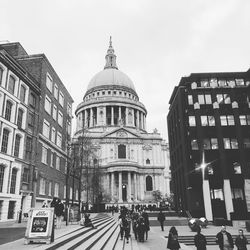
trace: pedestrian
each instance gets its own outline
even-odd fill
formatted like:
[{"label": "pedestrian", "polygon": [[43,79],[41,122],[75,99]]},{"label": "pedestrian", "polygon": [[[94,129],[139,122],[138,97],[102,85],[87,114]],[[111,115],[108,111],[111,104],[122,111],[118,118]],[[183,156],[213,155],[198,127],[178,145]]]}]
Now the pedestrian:
[{"label": "pedestrian", "polygon": [[158,221],[160,222],[161,230],[164,231],[164,226],[165,216],[163,212],[162,211],[161,209],[158,215]]},{"label": "pedestrian", "polygon": [[194,238],[194,242],[197,249],[198,250],[206,250],[207,240],[206,242],[206,237],[202,234],[201,233],[201,229],[199,226],[197,229],[197,233]]},{"label": "pedestrian", "polygon": [[168,239],[167,248],[172,250],[176,250],[180,249],[180,245],[178,239],[178,233],[175,227],[173,227],[175,226],[171,227],[169,232]]},{"label": "pedestrian", "polygon": [[62,200],[58,199],[56,204],[55,205],[56,222],[56,226],[57,228],[61,228],[61,225],[62,217],[64,213],[64,206],[61,201]]},{"label": "pedestrian", "polygon": [[144,210],[142,213],[142,217],[144,218],[145,226],[145,238],[147,241],[148,237],[148,231],[150,231],[149,217],[147,212]]},{"label": "pedestrian", "polygon": [[118,223],[120,227],[120,239],[123,240],[124,231],[123,224],[123,217],[121,213],[118,218]]},{"label": "pedestrian", "polygon": [[226,231],[226,226],[222,226],[221,231],[217,234],[216,239],[217,244],[219,244],[219,248],[222,250],[232,250],[234,246],[233,241],[233,239],[230,233]]},{"label": "pedestrian", "polygon": [[235,244],[238,250],[247,250],[247,246],[245,246],[249,243],[248,242],[246,238],[243,233],[243,230],[241,229],[239,229],[239,235],[236,237]]},{"label": "pedestrian", "polygon": [[84,226],[87,227],[91,227],[95,229],[97,228],[97,226],[96,228],[89,217],[90,217],[90,214],[85,213],[84,218]]}]

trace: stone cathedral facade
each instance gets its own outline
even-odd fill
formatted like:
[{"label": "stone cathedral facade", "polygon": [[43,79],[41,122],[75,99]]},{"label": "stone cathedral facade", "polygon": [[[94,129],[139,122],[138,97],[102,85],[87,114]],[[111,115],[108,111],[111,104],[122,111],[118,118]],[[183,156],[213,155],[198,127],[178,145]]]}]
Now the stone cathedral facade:
[{"label": "stone cathedral facade", "polygon": [[140,101],[133,83],[129,77],[118,69],[116,62],[116,56],[110,39],[109,47],[105,58],[106,62],[104,69],[93,77],[88,86],[82,102],[78,105],[75,112],[77,120],[76,130],[74,139],[82,136],[84,130],[85,136],[90,137],[96,149],[97,153],[98,167],[102,170],[101,181],[102,191],[105,196],[110,196],[110,203],[128,204],[132,202],[142,202],[146,203],[154,201],[152,194],[154,190],[160,190],[164,195],[170,193],[170,175],[168,149],[166,142],[160,136],[156,129],[153,133],[148,133],[146,129],[146,121],[147,111],[144,105]]}]

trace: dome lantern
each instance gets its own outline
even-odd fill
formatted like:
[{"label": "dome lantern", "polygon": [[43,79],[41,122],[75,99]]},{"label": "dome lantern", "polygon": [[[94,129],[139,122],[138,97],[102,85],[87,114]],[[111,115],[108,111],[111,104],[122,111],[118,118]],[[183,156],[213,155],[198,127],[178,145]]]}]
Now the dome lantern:
[{"label": "dome lantern", "polygon": [[112,38],[110,35],[110,38],[109,47],[107,51],[107,55],[105,57],[106,61],[106,65],[105,65],[104,69],[115,68],[113,69],[118,69],[117,65],[116,64],[116,55],[114,54],[114,50],[112,46]]}]

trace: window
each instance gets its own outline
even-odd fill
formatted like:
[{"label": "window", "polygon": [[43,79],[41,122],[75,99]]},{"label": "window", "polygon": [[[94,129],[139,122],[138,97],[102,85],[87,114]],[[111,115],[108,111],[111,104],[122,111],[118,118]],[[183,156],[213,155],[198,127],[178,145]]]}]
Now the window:
[{"label": "window", "polygon": [[21,85],[20,92],[20,98],[21,102],[25,103],[26,95],[26,89],[24,85]]},{"label": "window", "polygon": [[230,96],[227,94],[217,94],[216,97],[218,104],[230,104],[231,102]]},{"label": "window", "polygon": [[56,141],[56,131],[54,127],[52,127],[51,140],[54,144]]},{"label": "window", "polygon": [[29,105],[33,107],[34,109],[36,105],[36,99],[35,95],[31,93],[29,97]]},{"label": "window", "polygon": [[57,100],[58,98],[58,87],[55,83],[54,88],[54,96]]},{"label": "window", "polygon": [[222,189],[212,189],[210,190],[211,198],[211,199],[215,199],[224,200],[224,197]]},{"label": "window", "polygon": [[29,183],[29,180],[30,172],[28,168],[24,168],[23,173],[22,181],[26,183]]},{"label": "window", "polygon": [[150,160],[148,159],[146,159],[146,164],[149,165],[150,164]]},{"label": "window", "polygon": [[234,162],[233,164],[234,174],[241,174],[242,173],[241,168],[241,166],[239,162]]},{"label": "window", "polygon": [[45,164],[47,164],[47,150],[48,152],[47,148],[43,147],[42,148],[42,157],[41,162]]},{"label": "window", "polygon": [[31,130],[34,126],[35,122],[35,114],[31,112],[29,112],[28,117],[28,125]]},{"label": "window", "polygon": [[49,114],[51,114],[51,101],[49,97],[47,95],[45,98],[45,111]]},{"label": "window", "polygon": [[124,145],[118,145],[118,158],[121,159],[126,159],[126,146]]},{"label": "window", "polygon": [[14,154],[15,157],[19,157],[19,152],[20,146],[21,136],[17,134],[15,138]]},{"label": "window", "polygon": [[18,111],[17,124],[18,128],[22,128],[23,115],[24,111],[23,110],[19,108]]},{"label": "window", "polygon": [[55,183],[54,191],[54,195],[55,197],[59,197],[59,184],[57,183]]},{"label": "window", "polygon": [[198,144],[197,139],[192,139],[191,142],[191,146],[192,150],[198,150],[199,148],[198,149]]},{"label": "window", "polygon": [[5,119],[9,121],[11,120],[12,107],[13,105],[11,101],[10,103],[9,99],[6,103],[5,115]]},{"label": "window", "polygon": [[32,138],[30,137],[26,137],[26,145],[25,154],[25,158],[26,160],[30,160],[31,159],[32,145]]},{"label": "window", "polygon": [[[67,108],[67,113],[70,117],[72,114],[72,108],[70,103],[68,103]],[[98,93],[99,95],[99,92]]]},{"label": "window", "polygon": [[0,66],[0,84],[1,86],[3,75],[3,70]]},{"label": "window", "polygon": [[40,178],[40,179],[39,194],[44,195],[45,195],[45,192],[46,182],[45,178]]},{"label": "window", "polygon": [[3,153],[7,153],[8,146],[9,134],[10,133],[8,129],[4,128],[6,129],[3,129],[2,143],[1,148],[1,152]]},{"label": "window", "polygon": [[198,100],[199,104],[211,104],[212,103],[211,96],[210,94],[207,94],[203,95],[198,95]]},{"label": "window", "polygon": [[207,166],[207,171],[208,175],[213,175],[214,174],[213,167],[211,166]]},{"label": "window", "polygon": [[203,140],[203,146],[204,150],[208,150],[211,149],[211,143],[210,139],[206,138],[204,139]]},{"label": "window", "polygon": [[62,128],[63,124],[63,115],[61,111],[59,111],[58,114],[58,123]]},{"label": "window", "polygon": [[15,78],[12,76],[9,77],[8,90],[9,92],[14,95],[15,89]]},{"label": "window", "polygon": [[240,122],[240,124],[244,126],[245,125],[250,125],[250,115],[241,115],[239,116]]},{"label": "window", "polygon": [[201,116],[201,125],[204,126],[215,126],[215,120],[214,116]]},{"label": "window", "polygon": [[64,106],[64,96],[62,92],[60,90],[59,97],[59,103],[63,108]]},{"label": "window", "polygon": [[218,83],[216,78],[211,78],[210,81],[210,85],[211,87],[215,87],[219,84]]},{"label": "window", "polygon": [[62,137],[61,133],[57,132],[57,143],[56,141],[57,146],[61,148],[62,144]]},{"label": "window", "polygon": [[43,125],[43,135],[47,138],[49,139],[50,133],[50,125],[48,121],[44,120]]},{"label": "window", "polygon": [[224,116],[220,116],[221,126],[231,126],[235,125],[234,116],[232,115],[226,115]]},{"label": "window", "polygon": [[192,127],[196,126],[196,123],[195,116],[189,116],[189,126]]},{"label": "window", "polygon": [[226,80],[220,80],[218,81],[219,87],[223,87],[227,86]]},{"label": "window", "polygon": [[17,169],[15,168],[12,169],[11,180],[10,193],[13,194],[15,194],[16,188],[16,183],[17,173]]},{"label": "window", "polygon": [[231,193],[232,191],[232,198],[235,199],[239,199],[244,200],[243,190],[240,188],[232,188]]},{"label": "window", "polygon": [[237,139],[227,138],[223,138],[224,145],[224,149],[238,149],[238,143]]},{"label": "window", "polygon": [[211,149],[218,149],[218,139],[216,138],[211,138]]},{"label": "window", "polygon": [[4,174],[5,169],[4,165],[1,164],[0,167],[0,193],[3,192],[3,188]]},{"label": "window", "polygon": [[57,107],[55,104],[53,107],[53,118],[56,122],[57,118]]},{"label": "window", "polygon": [[68,119],[67,124],[67,132],[70,136],[71,134],[71,123]]},{"label": "window", "polygon": [[250,139],[248,138],[244,138],[243,141],[244,148],[250,148]]},{"label": "window", "polygon": [[47,73],[46,84],[46,85],[50,92],[52,93],[53,80],[52,79],[50,75],[48,74]]},{"label": "window", "polygon": [[153,189],[152,177],[151,176],[147,176],[146,179],[146,191],[152,191]]},{"label": "window", "polygon": [[201,80],[200,85],[202,87],[209,87],[209,83],[208,80]]},{"label": "window", "polygon": [[49,182],[48,189],[48,195],[51,196],[52,196],[52,182]]},{"label": "window", "polygon": [[59,170],[60,170],[60,157],[58,156],[56,156],[56,169]]},{"label": "window", "polygon": [[242,79],[235,79],[236,85],[239,86],[244,86],[244,80]]}]

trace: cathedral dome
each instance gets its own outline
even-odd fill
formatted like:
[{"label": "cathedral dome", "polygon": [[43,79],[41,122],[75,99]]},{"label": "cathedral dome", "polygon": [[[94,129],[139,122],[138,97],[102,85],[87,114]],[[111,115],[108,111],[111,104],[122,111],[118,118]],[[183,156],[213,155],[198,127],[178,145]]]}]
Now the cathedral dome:
[{"label": "cathedral dome", "polygon": [[117,85],[115,86],[126,87],[131,89],[134,91],[136,90],[132,81],[126,74],[119,70],[115,68],[107,68],[103,70],[95,75],[91,80],[88,86],[87,90],[88,90],[102,86]]}]

